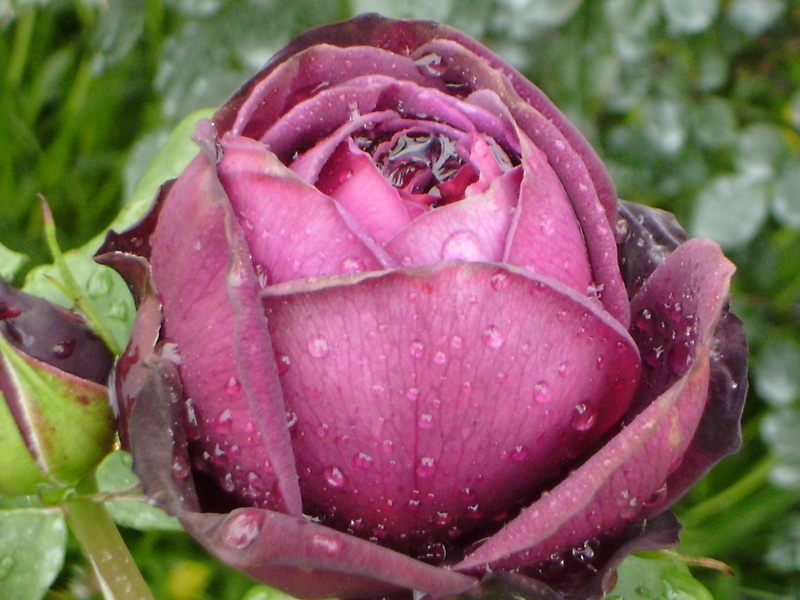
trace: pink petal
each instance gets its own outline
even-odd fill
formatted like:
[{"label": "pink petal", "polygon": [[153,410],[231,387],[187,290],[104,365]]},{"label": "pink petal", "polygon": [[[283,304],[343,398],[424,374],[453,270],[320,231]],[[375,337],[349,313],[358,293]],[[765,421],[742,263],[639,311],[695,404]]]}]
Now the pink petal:
[{"label": "pink petal", "polygon": [[407,211],[397,191],[378,170],[369,155],[357,147],[351,139],[341,144],[328,162],[316,184],[318,189],[333,198],[353,215],[377,243],[383,244],[411,222]]},{"label": "pink petal", "polygon": [[189,513],[183,517],[183,523],[197,538],[223,560],[262,582],[276,586],[292,595],[303,598],[360,597],[381,597],[407,590],[415,590],[434,598],[454,596],[477,585],[477,581],[469,576],[428,565],[370,542],[356,538],[306,520],[256,509],[240,509],[226,515]]},{"label": "pink petal", "polygon": [[[469,82],[470,90],[490,89],[498,96],[502,110],[509,110],[515,123],[546,155],[569,197],[579,221],[592,266],[595,285],[601,290],[599,296],[608,311],[627,327],[630,322],[628,298],[617,264],[616,244],[611,226],[616,220],[616,196],[613,186],[603,166],[587,142],[540,91],[486,49],[458,32],[451,30],[446,35],[458,41],[436,39],[417,49],[415,55],[434,53],[441,58],[440,69],[442,77]],[[497,103],[486,94],[472,100],[488,110]]]},{"label": "pink petal", "polygon": [[272,284],[298,278],[380,269],[391,265],[391,261],[350,216],[342,212],[334,201],[298,177],[258,142],[245,138],[226,137],[221,142],[224,157],[218,166],[220,180],[243,227],[250,253],[264,284]]},{"label": "pink petal", "polygon": [[665,480],[678,464],[692,439],[706,404],[709,379],[709,355],[712,336],[726,300],[733,265],[725,259],[717,245],[709,240],[694,239],[678,247],[654,273],[634,300],[636,309],[663,310],[664,303],[681,300],[685,314],[669,313],[673,318],[667,323],[675,332],[682,331],[688,321],[694,321],[693,338],[696,348],[696,355],[691,365],[676,382],[644,409],[601,449],[550,491],[546,493],[454,568],[463,571],[486,568],[507,568],[539,562],[554,553],[567,551],[599,535],[617,532],[624,525],[639,518],[643,511],[651,512],[656,503],[663,502]]},{"label": "pink petal", "polygon": [[306,49],[284,61],[273,60],[260,74],[254,77],[225,104],[215,115],[214,120],[219,126],[220,133],[230,133],[259,139],[267,129],[275,123],[298,102],[321,90],[358,77],[373,74],[384,75],[393,79],[411,81],[431,87],[444,87],[438,80],[423,75],[408,58],[377,48],[362,47],[338,48],[323,43],[319,46]]},{"label": "pink petal", "polygon": [[521,134],[524,174],[519,193],[519,200],[505,251],[503,261],[530,271],[557,279],[581,293],[586,293],[592,283],[592,274],[582,233],[572,206],[560,182],[542,151],[535,147],[525,135]]},{"label": "pink petal", "polygon": [[[196,421],[195,442],[198,454],[207,453],[210,472],[221,485],[255,502],[294,514],[300,514],[300,497],[290,439],[286,426],[286,412],[266,320],[259,303],[256,276],[248,259],[248,250],[210,160],[201,152],[173,185],[161,209],[157,226],[151,240],[151,262],[154,285],[163,303],[164,325],[161,338],[177,344],[180,355],[180,370],[189,404],[190,420]],[[271,472],[265,471],[264,464],[271,465]],[[235,461],[235,470],[228,461]]]},{"label": "pink petal", "polygon": [[442,260],[463,260],[477,262],[501,262],[506,238],[510,226],[519,188],[520,170],[514,170],[494,179],[486,192],[469,197],[463,200],[436,208],[420,216],[385,245],[387,252],[404,267],[434,264]]},{"label": "pink petal", "polygon": [[291,359],[291,367],[281,376],[289,407],[297,416],[293,439],[307,514],[328,515],[329,523],[364,537],[377,537],[386,545],[419,550],[422,544],[451,539],[495,519],[500,519],[596,440],[622,416],[637,384],[638,354],[626,332],[595,303],[559,283],[486,264],[450,262],[430,268],[397,270],[378,276],[365,276],[359,281],[319,280],[314,288],[297,283],[265,289],[264,301],[276,349]]}]

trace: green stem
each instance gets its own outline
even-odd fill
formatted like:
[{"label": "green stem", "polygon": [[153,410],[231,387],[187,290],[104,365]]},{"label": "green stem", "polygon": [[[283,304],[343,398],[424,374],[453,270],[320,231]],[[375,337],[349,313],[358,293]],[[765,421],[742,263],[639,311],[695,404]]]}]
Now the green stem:
[{"label": "green stem", "polygon": [[763,487],[767,481],[770,473],[776,462],[775,456],[767,456],[742,478],[732,485],[721,492],[689,510],[681,516],[681,521],[687,526],[697,526],[708,518],[726,511],[740,501]]},{"label": "green stem", "polygon": [[78,310],[84,314],[87,319],[87,324],[115,355],[121,354],[123,349],[117,343],[111,330],[102,314],[77,282],[71,272],[57,241],[53,216],[47,203],[42,197],[43,222],[45,237],[51,253],[62,280],[63,290],[69,299],[74,303]]},{"label": "green stem", "polygon": [[64,501],[63,510],[70,528],[93,565],[96,572],[101,581],[106,600],[154,600],[153,596],[136,565],[116,526],[103,505],[83,498]]}]

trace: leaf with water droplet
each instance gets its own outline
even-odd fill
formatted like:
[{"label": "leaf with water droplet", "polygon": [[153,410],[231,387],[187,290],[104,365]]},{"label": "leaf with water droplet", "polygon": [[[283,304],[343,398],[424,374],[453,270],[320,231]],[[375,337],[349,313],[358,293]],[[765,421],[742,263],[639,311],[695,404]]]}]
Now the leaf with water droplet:
[{"label": "leaf with water droplet", "polygon": [[39,510],[27,509],[25,510],[0,510],[0,597],[18,600],[38,600],[43,597],[63,566],[67,539],[67,531],[63,516],[58,510],[44,509]]},{"label": "leaf with water droplet", "polygon": [[607,600],[664,600],[668,599],[683,600],[714,600],[707,589],[693,577],[685,563],[678,557],[662,552],[651,552],[629,556],[622,562],[617,571],[618,576],[617,584],[612,593],[607,596]]}]

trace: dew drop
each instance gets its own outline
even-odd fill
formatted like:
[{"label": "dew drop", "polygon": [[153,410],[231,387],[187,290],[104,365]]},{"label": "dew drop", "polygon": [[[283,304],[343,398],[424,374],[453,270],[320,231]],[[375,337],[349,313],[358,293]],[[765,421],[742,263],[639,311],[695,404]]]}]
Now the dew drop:
[{"label": "dew drop", "polygon": [[654,333],[654,325],[651,311],[647,309],[644,309],[637,314],[634,319],[634,323],[635,327],[645,333],[650,334]]},{"label": "dew drop", "polygon": [[324,469],[323,476],[329,485],[335,488],[342,488],[346,482],[345,476],[341,469],[337,466],[330,466]]},{"label": "dew drop", "polygon": [[579,431],[584,432],[589,430],[594,426],[597,415],[596,410],[593,406],[586,403],[580,403],[575,407],[571,423],[573,428]]},{"label": "dew drop", "polygon": [[474,504],[466,506],[467,513],[467,517],[472,520],[480,520],[483,516],[483,512],[479,504]]},{"label": "dew drop", "polygon": [[239,381],[233,376],[231,376],[226,383],[224,389],[225,393],[231,396],[236,395],[241,389],[241,385]]},{"label": "dew drop", "polygon": [[674,374],[681,376],[685,374],[692,362],[692,353],[691,344],[687,342],[677,344],[670,349],[668,357],[668,363]]},{"label": "dew drop", "polygon": [[459,496],[462,501],[469,503],[473,501],[476,497],[476,492],[474,488],[466,487],[459,491]]},{"label": "dew drop", "polygon": [[447,360],[447,358],[446,354],[442,351],[437,351],[436,353],[435,351],[433,358],[433,362],[440,365],[444,364]]},{"label": "dew drop", "polygon": [[450,340],[450,346],[454,349],[459,349],[463,347],[463,338],[459,335],[453,335]]},{"label": "dew drop", "polygon": [[296,413],[292,411],[287,411],[286,414],[287,428],[290,428],[296,425],[298,421],[298,417]]},{"label": "dew drop", "polygon": [[490,284],[493,289],[497,291],[502,290],[508,287],[510,283],[506,274],[502,272],[498,272],[491,276],[490,280]]},{"label": "dew drop", "polygon": [[385,454],[393,454],[395,450],[394,443],[390,440],[384,440],[381,445],[382,449]]},{"label": "dew drop", "polygon": [[546,381],[542,380],[535,384],[534,389],[534,398],[537,402],[542,403],[546,403],[550,401],[552,397],[552,395],[549,384]]},{"label": "dew drop", "polygon": [[562,361],[557,368],[557,371],[560,377],[565,377],[568,371],[569,366],[569,362],[567,361]]},{"label": "dew drop", "polygon": [[215,423],[215,428],[218,433],[225,433],[230,430],[233,420],[232,411],[227,407],[218,417]]},{"label": "dew drop", "polygon": [[186,477],[190,472],[190,466],[188,460],[186,456],[182,454],[177,454],[173,457],[172,468],[172,472],[175,477],[182,479]]},{"label": "dew drop", "polygon": [[421,429],[430,430],[433,426],[433,415],[429,413],[422,413],[419,417],[418,421],[418,425]]},{"label": "dew drop", "polygon": [[509,456],[512,460],[520,462],[526,459],[529,454],[529,450],[523,445],[518,445],[513,448],[509,454]]},{"label": "dew drop", "polygon": [[570,317],[569,313],[570,312],[565,309],[560,309],[557,313],[557,317],[558,321],[563,322],[564,322],[568,321]]},{"label": "dew drop", "polygon": [[620,509],[620,517],[626,520],[635,517],[639,511],[639,500],[634,496],[632,496],[627,490],[622,492],[621,492],[617,502]]},{"label": "dew drop", "polygon": [[409,349],[411,356],[415,358],[420,358],[424,353],[425,346],[423,342],[418,340],[416,340],[411,342]]},{"label": "dew drop", "polygon": [[353,257],[349,257],[344,259],[341,264],[341,269],[343,273],[359,273],[365,271],[365,266],[362,260],[358,258]]},{"label": "dew drop", "polygon": [[330,352],[330,346],[328,340],[324,337],[317,335],[308,339],[308,350],[312,357],[321,359],[327,357]]},{"label": "dew drop", "polygon": [[668,491],[668,487],[665,482],[661,487],[654,492],[643,504],[646,507],[654,507],[659,505],[663,503],[666,499]]},{"label": "dew drop", "polygon": [[320,439],[326,438],[329,434],[329,426],[326,424],[320,424],[315,430],[316,436]]},{"label": "dew drop", "polygon": [[452,234],[446,239],[442,247],[441,256],[442,260],[461,260],[473,262],[479,261],[482,256],[480,249],[480,242],[476,235],[472,231],[463,230]]},{"label": "dew drop", "polygon": [[286,374],[289,370],[291,366],[291,360],[289,356],[285,354],[280,352],[276,352],[274,356],[275,356],[275,361],[277,365],[278,371],[279,376]]},{"label": "dew drop", "polygon": [[264,517],[264,512],[253,510],[246,510],[229,519],[222,538],[224,544],[236,550],[240,550],[250,545],[259,535],[262,528]]},{"label": "dew drop", "polygon": [[338,538],[331,535],[321,534],[315,534],[312,538],[312,544],[328,556],[332,557],[336,556],[341,552],[343,545],[342,541]]},{"label": "dew drop", "polygon": [[447,71],[447,67],[441,56],[435,53],[429,53],[415,60],[414,64],[419,71],[424,74],[439,77]]},{"label": "dew drop", "polygon": [[51,350],[53,354],[56,358],[63,359],[70,357],[73,353],[76,347],[76,341],[74,338],[60,343],[53,346]]},{"label": "dew drop", "polygon": [[420,504],[420,500],[415,498],[412,498],[407,502],[406,507],[409,511],[413,512],[417,512],[419,510]]},{"label": "dew drop", "polygon": [[421,458],[418,463],[416,469],[416,474],[421,478],[427,478],[433,476],[437,469],[434,458],[425,456]]},{"label": "dew drop", "polygon": [[414,402],[419,398],[420,390],[416,387],[409,387],[406,391],[406,398],[410,401]]},{"label": "dew drop", "polygon": [[353,465],[362,470],[366,470],[372,467],[374,462],[374,458],[368,454],[360,452],[352,457],[352,461]]},{"label": "dew drop", "polygon": [[492,325],[482,330],[482,339],[485,345],[491,348],[497,349],[503,344],[504,340],[502,332],[498,328]]}]

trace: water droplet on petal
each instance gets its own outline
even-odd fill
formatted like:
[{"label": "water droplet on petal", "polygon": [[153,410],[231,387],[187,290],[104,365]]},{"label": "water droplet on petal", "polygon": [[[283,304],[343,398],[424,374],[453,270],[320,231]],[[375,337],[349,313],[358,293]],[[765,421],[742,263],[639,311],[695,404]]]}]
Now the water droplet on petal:
[{"label": "water droplet on petal", "polygon": [[529,453],[528,449],[523,445],[518,445],[513,448],[509,454],[509,457],[513,460],[518,461],[522,461],[526,459]]},{"label": "water droplet on petal", "polygon": [[361,469],[366,470],[372,467],[374,461],[373,457],[363,452],[359,452],[359,453],[353,456],[352,461],[355,466]]},{"label": "water droplet on petal", "polygon": [[436,353],[435,351],[433,358],[433,362],[437,364],[443,364],[447,361],[447,357],[445,353],[441,351],[437,351]]},{"label": "water droplet on petal", "polygon": [[335,488],[341,488],[346,484],[346,479],[344,474],[338,466],[329,466],[324,470],[323,475],[329,485]]},{"label": "water droplet on petal", "polygon": [[54,356],[60,359],[65,359],[72,355],[76,347],[76,339],[70,339],[55,345],[51,349]]},{"label": "water droplet on petal", "polygon": [[416,474],[421,478],[426,478],[430,477],[434,475],[436,471],[436,467],[435,460],[431,457],[425,457],[421,458],[418,463],[416,469]]},{"label": "water droplet on petal", "polygon": [[410,401],[415,401],[419,398],[420,390],[416,387],[409,387],[406,391],[406,398]]},{"label": "water droplet on petal", "polygon": [[330,352],[330,346],[328,341],[325,337],[319,336],[312,336],[308,342],[308,350],[312,357],[323,359],[328,356]]},{"label": "water droplet on petal", "polygon": [[482,330],[482,338],[484,343],[489,347],[494,349],[499,348],[503,344],[504,340],[503,334],[498,328],[492,325]]},{"label": "water droplet on petal", "polygon": [[585,403],[580,403],[575,407],[571,423],[573,428],[579,431],[584,432],[589,430],[595,425],[597,413],[596,410],[592,405]]},{"label": "water droplet on petal", "polygon": [[459,335],[453,335],[450,340],[450,344],[452,348],[457,349],[458,349],[462,348],[463,344],[463,338]]},{"label": "water droplet on petal", "polygon": [[416,340],[411,342],[409,350],[412,357],[419,358],[423,355],[425,347],[424,343],[418,340]]},{"label": "water droplet on petal", "polygon": [[319,549],[325,554],[332,557],[336,556],[342,551],[343,543],[339,538],[332,535],[322,534],[315,534],[312,538],[312,544]]},{"label": "water droplet on petal", "polygon": [[291,360],[289,356],[279,352],[275,352],[275,359],[277,366],[279,375],[283,375],[289,371],[291,364]]},{"label": "water droplet on petal", "polygon": [[424,413],[419,415],[418,424],[421,429],[431,429],[433,426],[433,415],[428,413]]},{"label": "water droplet on petal", "polygon": [[389,454],[393,454],[395,450],[394,445],[394,443],[390,440],[384,440],[382,443],[382,449],[384,453]]},{"label": "water droplet on petal", "polygon": [[559,376],[564,377],[565,377],[568,371],[569,366],[569,362],[567,361],[562,361],[564,362],[560,363],[557,369]]},{"label": "water droplet on petal", "polygon": [[568,321],[570,317],[569,313],[570,312],[565,309],[560,309],[557,313],[557,318],[559,321],[564,322]]},{"label": "water droplet on petal", "polygon": [[359,273],[365,271],[365,266],[362,260],[354,257],[350,257],[343,260],[341,264],[341,269],[343,273]]},{"label": "water droplet on petal", "polygon": [[472,262],[477,262],[482,258],[482,254],[480,250],[480,241],[473,232],[464,230],[451,234],[444,242],[441,253],[442,260],[462,260]]},{"label": "water droplet on petal", "polygon": [[549,384],[543,380],[536,383],[534,387],[534,398],[537,402],[542,403],[546,403],[551,400],[552,396]]},{"label": "water droplet on petal", "polygon": [[225,433],[230,430],[233,420],[232,411],[227,407],[218,417],[216,421],[215,428],[218,433]]},{"label": "water droplet on petal", "polygon": [[644,332],[650,334],[654,333],[654,325],[651,311],[647,309],[644,309],[637,314],[634,318],[634,323],[635,327]]},{"label": "water droplet on petal", "polygon": [[232,396],[237,394],[241,390],[241,385],[235,376],[231,376],[226,383],[224,390],[227,394]]},{"label": "water droplet on petal", "polygon": [[249,546],[259,535],[263,526],[264,516],[263,512],[255,510],[246,510],[229,519],[222,537],[223,543],[231,548],[239,550]]},{"label": "water droplet on petal", "polygon": [[499,272],[490,277],[490,285],[494,290],[499,291],[507,288],[510,283],[506,274],[502,272]]},{"label": "water droplet on petal", "polygon": [[323,439],[327,437],[329,433],[329,426],[326,424],[320,424],[315,430],[315,434],[319,439]]},{"label": "water droplet on petal", "polygon": [[648,498],[643,504],[647,507],[654,507],[659,505],[665,501],[667,496],[668,488],[667,484],[665,483]]}]

